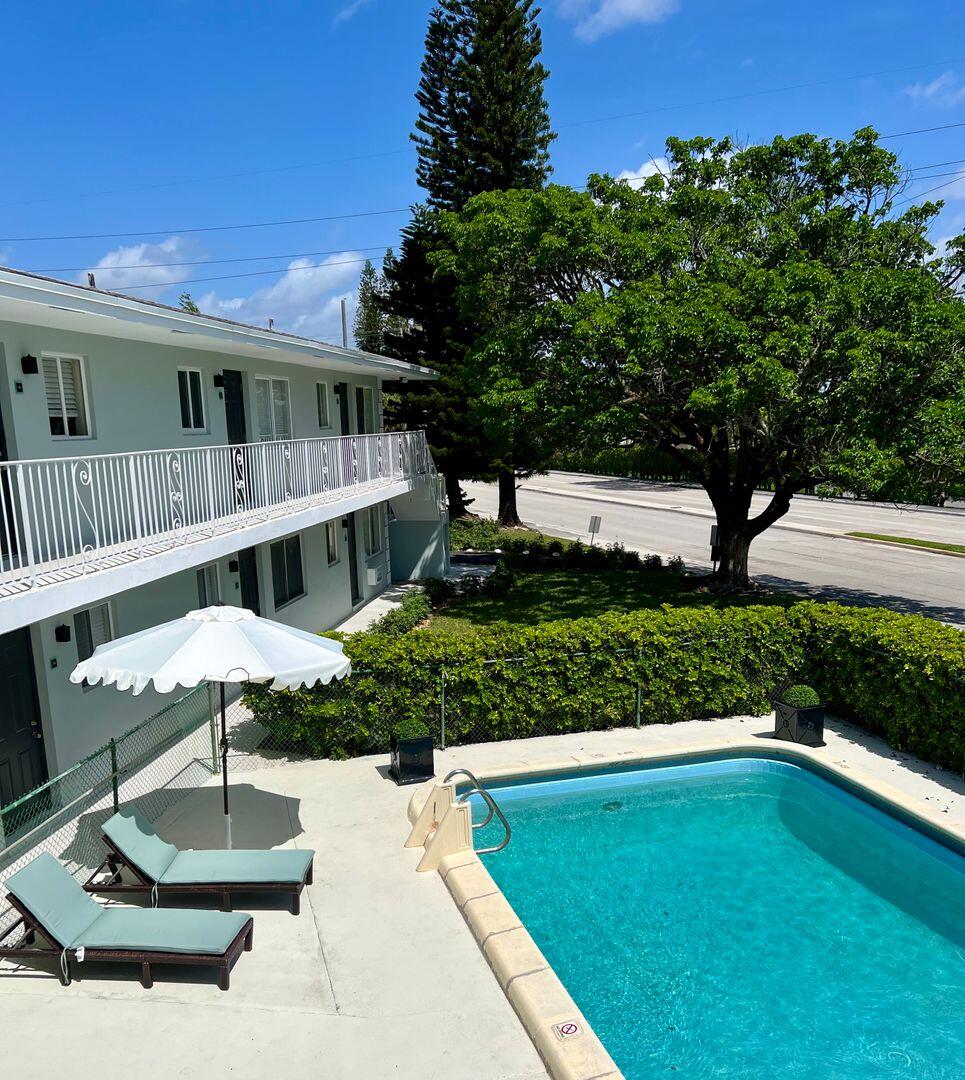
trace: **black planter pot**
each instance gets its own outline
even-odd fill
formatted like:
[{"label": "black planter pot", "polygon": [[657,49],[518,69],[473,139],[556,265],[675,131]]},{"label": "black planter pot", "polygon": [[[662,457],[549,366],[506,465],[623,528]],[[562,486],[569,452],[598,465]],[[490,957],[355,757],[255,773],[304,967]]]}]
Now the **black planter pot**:
[{"label": "black planter pot", "polygon": [[433,740],[431,736],[398,740],[393,734],[391,740],[390,764],[389,773],[398,785],[418,783],[434,777]]},{"label": "black planter pot", "polygon": [[799,709],[776,700],[775,705],[775,738],[793,742],[808,746],[819,747],[826,745],[823,738],[825,710],[823,704]]}]

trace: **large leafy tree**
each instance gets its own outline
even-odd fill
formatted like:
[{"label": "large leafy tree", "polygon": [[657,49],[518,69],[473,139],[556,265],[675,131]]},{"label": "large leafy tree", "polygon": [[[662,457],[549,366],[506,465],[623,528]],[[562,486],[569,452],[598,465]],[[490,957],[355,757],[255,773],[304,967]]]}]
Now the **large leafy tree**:
[{"label": "large leafy tree", "polygon": [[[829,483],[859,491],[891,480],[948,490],[960,482],[965,431],[965,314],[955,284],[961,280],[960,242],[946,259],[936,259],[926,231],[939,206],[899,203],[903,175],[895,158],[868,128],[846,142],[803,135],[737,150],[728,140],[669,140],[667,172],[650,178],[638,189],[605,177],[592,177],[587,192],[560,187],[480,196],[442,222],[452,250],[437,257],[445,273],[457,275],[463,311],[486,328],[473,354],[490,408],[520,417],[529,431],[544,425],[562,442],[629,442],[662,448],[707,491],[717,516],[721,554],[718,581],[729,586],[748,586],[748,552],[753,539],[786,514],[794,493]],[[752,513],[752,495],[764,486],[772,491]]]},{"label": "large leafy tree", "polygon": [[[397,263],[387,271],[387,310],[408,319],[414,336],[398,335],[392,347],[405,360],[419,356],[443,373],[447,405],[434,426],[433,452],[448,461],[450,512],[455,516],[464,510],[458,480],[497,472],[500,483],[500,518],[506,523],[517,523],[515,479],[541,463],[537,456],[521,457],[522,446],[502,440],[503,427],[494,422],[476,392],[477,383],[466,363],[477,327],[456,308],[453,282],[435,270],[423,256],[438,245],[434,213],[461,209],[468,199],[484,191],[542,187],[548,174],[548,150],[552,137],[543,87],[548,73],[540,62],[541,38],[534,0],[440,0],[430,15],[417,98],[420,110],[413,138],[418,150],[417,179],[426,192],[427,213],[418,213]],[[427,416],[427,401],[436,391],[420,385],[398,398],[392,420],[410,426]],[[421,352],[428,336],[440,351],[429,357]]]}]

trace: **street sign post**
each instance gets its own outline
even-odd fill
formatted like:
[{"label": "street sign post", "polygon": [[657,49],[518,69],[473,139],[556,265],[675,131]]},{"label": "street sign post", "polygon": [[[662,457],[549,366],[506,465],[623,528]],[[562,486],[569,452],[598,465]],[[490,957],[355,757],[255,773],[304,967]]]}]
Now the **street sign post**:
[{"label": "street sign post", "polygon": [[594,545],[596,535],[599,533],[601,526],[601,516],[597,515],[592,515],[589,524],[590,546]]}]

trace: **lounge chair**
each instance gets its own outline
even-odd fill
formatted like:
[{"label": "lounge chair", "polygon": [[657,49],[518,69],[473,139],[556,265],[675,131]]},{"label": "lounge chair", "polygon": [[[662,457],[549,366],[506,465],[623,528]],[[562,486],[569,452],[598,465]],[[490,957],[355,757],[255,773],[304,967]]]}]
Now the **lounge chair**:
[{"label": "lounge chair", "polygon": [[253,921],[248,914],[198,910],[166,910],[112,907],[107,909],[93,900],[51,854],[44,852],[5,881],[9,902],[20,916],[0,937],[0,959],[59,959],[63,985],[70,983],[69,959],[140,963],[143,987],[153,986],[151,963],[206,965],[219,967],[219,988],[228,991],[231,967],[241,953],[252,949]]},{"label": "lounge chair", "polygon": [[[231,891],[291,893],[291,912],[296,915],[300,912],[300,894],[305,885],[312,883],[314,851],[289,849],[267,850],[181,850],[160,838],[145,819],[134,809],[126,808],[109,818],[102,827],[103,839],[109,850],[101,864],[84,886],[88,891],[100,894],[150,891],[155,906],[163,893],[199,893],[220,895],[223,910],[231,910]],[[137,881],[124,881],[121,874],[126,868]]]}]

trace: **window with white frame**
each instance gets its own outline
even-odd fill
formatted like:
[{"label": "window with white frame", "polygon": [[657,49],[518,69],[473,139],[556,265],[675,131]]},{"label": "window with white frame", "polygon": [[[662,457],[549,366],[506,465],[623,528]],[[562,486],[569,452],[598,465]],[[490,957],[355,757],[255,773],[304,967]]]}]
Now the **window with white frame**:
[{"label": "window with white frame", "polygon": [[205,608],[217,605],[221,603],[220,583],[217,564],[212,564],[198,569],[197,578],[199,608]]},{"label": "window with white frame", "polygon": [[178,369],[178,379],[182,430],[186,432],[203,432],[206,428],[203,394],[202,374],[199,369]]},{"label": "window with white frame", "polygon": [[368,507],[363,522],[364,549],[367,557],[373,556],[381,552],[383,539],[382,530],[382,510],[380,506]]},{"label": "window with white frame", "polygon": [[328,384],[324,382],[317,382],[316,389],[318,424],[319,428],[325,429],[331,427],[330,410],[330,405]]},{"label": "window with white frame", "polygon": [[295,535],[276,542],[270,545],[270,550],[275,610],[305,594],[304,586],[300,535]]},{"label": "window with white frame", "polygon": [[338,562],[339,555],[338,548],[338,522],[327,522],[325,528],[327,559],[328,565],[333,565]]},{"label": "window with white frame", "polygon": [[255,407],[258,436],[261,441],[281,440],[291,438],[290,384],[286,378],[255,377]]},{"label": "window with white frame", "polygon": [[43,374],[48,415],[51,435],[55,437],[88,437],[90,433],[87,402],[87,389],[85,379],[83,359],[79,356],[63,355],[43,355]]},{"label": "window with white frame", "polygon": [[[75,613],[73,619],[78,658],[78,662],[88,659],[98,646],[110,641],[113,637],[111,613],[109,603],[104,603]],[[92,688],[85,680],[82,684],[82,689],[86,691]]]}]

